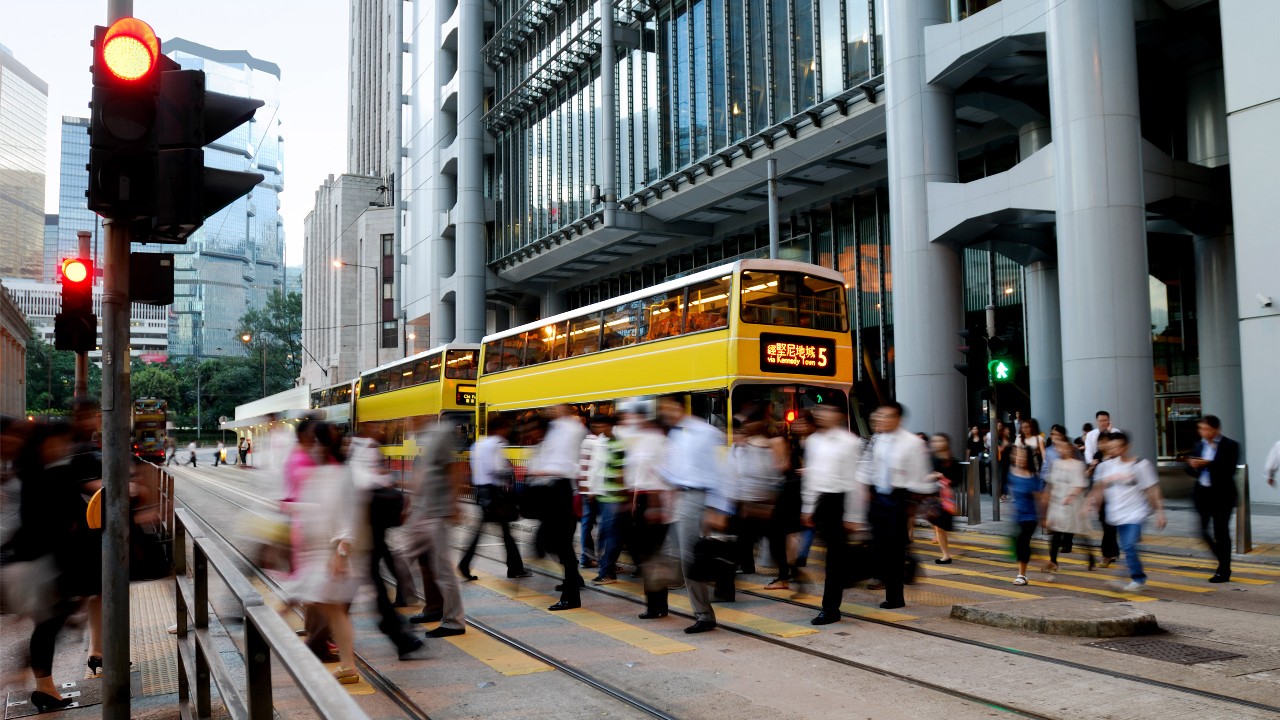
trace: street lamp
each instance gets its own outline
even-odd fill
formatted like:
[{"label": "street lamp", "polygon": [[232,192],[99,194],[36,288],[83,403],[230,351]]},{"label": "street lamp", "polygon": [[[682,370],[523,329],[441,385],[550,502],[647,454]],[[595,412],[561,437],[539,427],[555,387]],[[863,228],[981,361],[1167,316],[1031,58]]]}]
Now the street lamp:
[{"label": "street lamp", "polygon": [[[264,399],[267,395],[267,384],[266,380],[267,364],[267,349],[265,342],[261,342],[263,359],[262,372],[262,396]],[[252,341],[253,337],[248,331],[241,334],[240,339],[247,345]]]},{"label": "street lamp", "polygon": [[378,319],[378,310],[380,298],[378,290],[379,278],[378,269],[372,266],[354,263],[350,263],[336,259],[332,261],[332,266],[336,269],[340,269],[344,267],[351,267],[366,268],[374,272],[375,277],[374,288],[375,311],[373,315],[374,320],[372,324],[375,332],[375,341],[374,345],[375,355],[374,367],[379,364],[380,346],[380,327],[381,323]]}]

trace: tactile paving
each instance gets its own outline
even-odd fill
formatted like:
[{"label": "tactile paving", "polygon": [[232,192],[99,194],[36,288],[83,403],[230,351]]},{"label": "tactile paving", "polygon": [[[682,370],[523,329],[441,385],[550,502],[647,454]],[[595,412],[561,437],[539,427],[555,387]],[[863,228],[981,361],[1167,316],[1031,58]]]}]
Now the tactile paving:
[{"label": "tactile paving", "polygon": [[[63,683],[59,688],[60,695],[65,698],[72,698],[73,702],[67,709],[78,708],[101,704],[101,681],[97,679],[89,679],[73,682]],[[35,706],[30,703],[30,689],[11,691],[7,693],[3,717],[7,720],[14,718],[22,718],[39,714]]]},{"label": "tactile paving", "polygon": [[172,578],[152,581],[132,583],[130,587],[131,642],[131,658],[135,665],[134,669],[140,673],[142,684],[142,695],[147,696],[175,693],[178,689],[178,673],[176,657],[176,638],[167,631],[176,618],[176,603]]}]

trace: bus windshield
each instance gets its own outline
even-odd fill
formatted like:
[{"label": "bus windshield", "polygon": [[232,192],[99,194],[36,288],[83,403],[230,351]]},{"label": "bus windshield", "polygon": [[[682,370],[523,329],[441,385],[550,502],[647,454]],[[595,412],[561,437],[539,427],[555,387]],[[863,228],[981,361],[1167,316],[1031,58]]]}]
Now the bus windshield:
[{"label": "bus windshield", "polygon": [[844,288],[840,283],[798,272],[743,271],[741,275],[740,317],[743,322],[788,327],[794,327],[837,332],[848,332],[848,327]]}]

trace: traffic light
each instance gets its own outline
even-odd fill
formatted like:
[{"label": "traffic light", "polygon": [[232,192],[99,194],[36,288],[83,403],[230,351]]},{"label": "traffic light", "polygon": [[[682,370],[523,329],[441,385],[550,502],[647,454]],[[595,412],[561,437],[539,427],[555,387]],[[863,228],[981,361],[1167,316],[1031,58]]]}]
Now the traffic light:
[{"label": "traffic light", "polygon": [[156,99],[162,67],[167,60],[160,55],[160,42],[149,25],[135,18],[122,18],[107,28],[95,26],[92,94],[91,98],[89,184],[87,193],[89,209],[109,219],[129,221],[150,215],[154,209],[156,182]]},{"label": "traffic light", "polygon": [[154,242],[183,243],[212,215],[247,193],[264,179],[263,174],[205,167],[203,148],[251,119],[263,101],[226,95],[207,91],[205,73],[198,70],[170,70],[162,73],[157,101],[158,182],[154,220],[146,230]]},{"label": "traffic light", "polygon": [[963,343],[957,348],[963,358],[960,362],[955,363],[953,366],[956,370],[967,377],[970,373],[972,348],[970,339],[974,332],[968,328],[957,332]]},{"label": "traffic light", "polygon": [[1006,359],[995,359],[988,362],[988,372],[992,383],[1012,382],[1014,378],[1014,367],[1012,362]]},{"label": "traffic light", "polygon": [[97,319],[93,312],[93,264],[91,260],[82,258],[63,259],[61,267],[61,312],[55,316],[55,348],[59,350],[70,350],[78,352],[87,352],[95,347],[97,335]]},{"label": "traffic light", "polygon": [[987,347],[990,359],[988,363],[988,375],[990,382],[995,383],[1013,382],[1016,367],[1011,358],[1012,354],[1010,338],[1003,336],[994,336],[987,338]]}]

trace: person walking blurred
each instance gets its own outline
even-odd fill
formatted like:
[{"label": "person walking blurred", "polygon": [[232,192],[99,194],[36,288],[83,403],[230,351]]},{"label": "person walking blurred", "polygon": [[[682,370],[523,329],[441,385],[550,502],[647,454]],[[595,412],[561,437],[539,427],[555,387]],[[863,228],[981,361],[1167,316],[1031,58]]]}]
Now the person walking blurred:
[{"label": "person walking blurred", "polygon": [[198,447],[197,444],[194,440],[189,443],[188,448],[189,456],[188,461],[183,465],[189,464],[193,467],[197,467],[197,451]]},{"label": "person walking blurred", "polygon": [[1201,438],[1193,457],[1188,459],[1188,473],[1196,479],[1193,496],[1200,523],[1202,537],[1217,559],[1218,566],[1209,583],[1230,582],[1232,553],[1229,522],[1238,498],[1235,476],[1241,453],[1239,443],[1222,435],[1220,418],[1213,415],[1205,415],[1198,421],[1197,428]]},{"label": "person walking blurred", "polygon": [[624,482],[631,494],[630,509],[633,529],[631,547],[632,556],[641,572],[646,601],[646,610],[639,615],[639,619],[656,619],[668,616],[667,592],[676,573],[663,550],[673,516],[675,493],[663,477],[661,471],[665,456],[667,440],[657,423],[657,405],[652,398],[636,398],[619,405],[621,422],[616,431],[623,441],[625,450]]},{"label": "person walking blurred", "polygon": [[788,435],[789,463],[784,491],[785,509],[780,507],[782,518],[789,528],[796,530],[796,548],[791,566],[793,578],[798,575],[798,569],[806,567],[808,556],[817,531],[811,527],[805,527],[800,523],[802,475],[805,459],[805,448],[807,439],[816,431],[811,410],[803,409],[798,411],[796,417],[790,424]]},{"label": "person walking blurred", "polygon": [[1275,487],[1277,474],[1280,474],[1280,440],[1271,449],[1264,464],[1264,475],[1269,486]]},{"label": "person walking blurred", "polygon": [[581,607],[580,590],[583,583],[573,547],[573,534],[577,524],[573,509],[573,502],[581,444],[587,433],[574,407],[563,404],[548,408],[547,414],[551,419],[546,435],[536,449],[528,470],[529,483],[539,487],[543,502],[541,524],[538,530],[541,547],[558,558],[563,570],[560,600],[548,608],[553,612]]},{"label": "person walking blurred", "polygon": [[728,462],[733,481],[736,514],[732,526],[737,536],[737,557],[740,571],[745,574],[755,573],[755,547],[762,538],[768,541],[773,563],[779,576],[765,589],[787,589],[790,573],[784,535],[775,534],[772,519],[781,494],[785,471],[789,464],[787,445],[781,437],[767,437],[766,430],[767,413],[765,406],[750,406],[734,417],[734,445],[729,449]]},{"label": "person walking blurred", "polygon": [[935,538],[942,555],[933,561],[937,564],[949,564],[953,562],[949,547],[949,533],[953,528],[953,520],[956,509],[954,492],[962,483],[962,469],[960,464],[952,454],[950,437],[944,433],[935,433],[930,439],[931,460],[935,481],[938,488],[937,496],[930,504],[936,504],[935,508],[926,510],[926,519],[934,526]]},{"label": "person walking blurred", "polygon": [[[1091,530],[1086,512],[1088,484],[1084,463],[1076,457],[1074,446],[1068,438],[1064,427],[1056,425],[1051,430],[1053,460],[1045,477],[1047,498],[1045,524],[1051,533],[1050,559],[1043,571],[1051,575],[1058,570],[1058,555],[1060,551],[1069,552],[1073,542],[1084,543]],[[1089,571],[1095,568],[1095,558],[1091,548],[1086,547]]]},{"label": "person walking blurred", "polygon": [[[716,619],[711,603],[711,589],[708,580],[690,577],[695,561],[694,549],[706,530],[724,531],[732,511],[723,461],[726,438],[723,432],[687,411],[688,396],[677,393],[662,396],[658,402],[659,417],[668,429],[667,453],[662,472],[664,477],[678,492],[675,516],[677,539],[690,602],[695,616],[695,623],[684,630],[689,634],[707,632],[716,628]],[[663,589],[662,602],[665,607],[666,593]]]},{"label": "person walking blurred", "polygon": [[456,458],[453,427],[434,425],[421,434],[418,443],[421,453],[415,462],[413,491],[406,528],[408,540],[404,551],[407,557],[416,559],[422,574],[425,603],[421,616],[416,616],[410,620],[427,622],[439,619],[441,625],[425,634],[431,639],[465,634],[465,616],[458,577],[455,573],[449,532],[458,515],[456,492],[449,470]]},{"label": "person walking blurred", "polygon": [[589,421],[589,429],[595,437],[595,447],[590,456],[588,471],[588,483],[594,496],[599,517],[601,551],[599,556],[598,571],[592,582],[598,584],[611,584],[616,582],[617,563],[628,534],[631,503],[630,493],[624,482],[625,445],[615,433],[616,417],[594,414]]},{"label": "person walking blurred", "polygon": [[219,464],[226,465],[225,454],[225,445],[220,439],[216,445],[213,467],[217,467]]},{"label": "person walking blurred", "polygon": [[1147,579],[1138,551],[1142,526],[1148,516],[1155,515],[1157,529],[1164,529],[1166,522],[1156,469],[1150,461],[1132,455],[1128,435],[1114,431],[1108,437],[1110,441],[1107,448],[1108,461],[1098,470],[1090,497],[1093,507],[1104,506],[1107,522],[1116,528],[1117,540],[1129,570],[1131,582],[1119,589],[1127,592],[1142,592]]},{"label": "person walking blurred", "polygon": [[932,472],[928,451],[923,441],[902,427],[904,408],[897,402],[891,401],[881,405],[873,414],[873,428],[876,432],[869,459],[863,462],[859,480],[867,486],[869,516],[879,567],[879,580],[884,586],[886,598],[879,607],[886,609],[905,607],[904,588],[908,560],[907,549],[909,542],[907,523],[912,490],[926,483]]},{"label": "person walking blurred", "polygon": [[[1098,410],[1095,415],[1096,426],[1089,430],[1084,436],[1084,455],[1083,460],[1086,464],[1087,474],[1096,479],[1101,466],[1108,458],[1103,446],[1109,434],[1121,432],[1112,425],[1110,413],[1105,410]],[[1098,515],[1102,528],[1102,537],[1100,545],[1100,567],[1107,568],[1118,558],[1120,553],[1115,526],[1108,522],[1105,504],[1105,496],[1101,496],[1102,505],[1098,509]]]},{"label": "person walking blurred", "polygon": [[514,475],[511,465],[503,453],[512,429],[511,419],[499,413],[492,413],[488,419],[487,434],[475,442],[470,451],[471,476],[476,502],[480,509],[481,516],[458,566],[462,578],[468,581],[478,579],[471,574],[470,568],[485,522],[499,525],[504,545],[508,578],[523,578],[532,575],[525,568],[519,548],[511,533],[510,522],[516,518],[516,505],[510,494]]},{"label": "person walking blurred", "polygon": [[298,469],[294,499],[286,504],[294,529],[294,570],[287,586],[293,599],[311,606],[322,618],[337,647],[339,666],[334,673],[334,678],[345,685],[360,681],[354,665],[354,632],[348,609],[360,587],[360,577],[355,568],[362,567],[363,549],[356,546],[358,520],[356,491],[342,446],[342,432],[326,422],[317,422],[309,431],[314,438],[312,464]]},{"label": "person walking blurred", "polygon": [[1040,435],[1038,422],[1033,419],[1020,419],[1016,435],[1013,446],[1025,448],[1028,452],[1029,465],[1038,475],[1042,471],[1045,460],[1044,440]]},{"label": "person walking blurred", "polygon": [[1040,521],[1039,509],[1043,483],[1032,464],[1032,452],[1026,445],[1014,447],[1011,452],[1010,469],[1007,477],[1009,494],[1014,504],[1014,519],[1017,529],[1015,540],[1015,554],[1019,572],[1012,584],[1021,586],[1028,584],[1027,571],[1031,554],[1031,542]]},{"label": "person walking blurred", "polygon": [[858,487],[858,471],[862,454],[862,441],[847,428],[848,420],[843,408],[834,404],[821,404],[813,409],[813,417],[818,430],[808,438],[806,448],[806,466],[802,474],[802,498],[801,521],[804,525],[814,527],[827,549],[825,580],[820,613],[810,621],[815,625],[825,625],[839,621],[848,571],[848,533],[856,530],[866,522],[866,502]]}]

